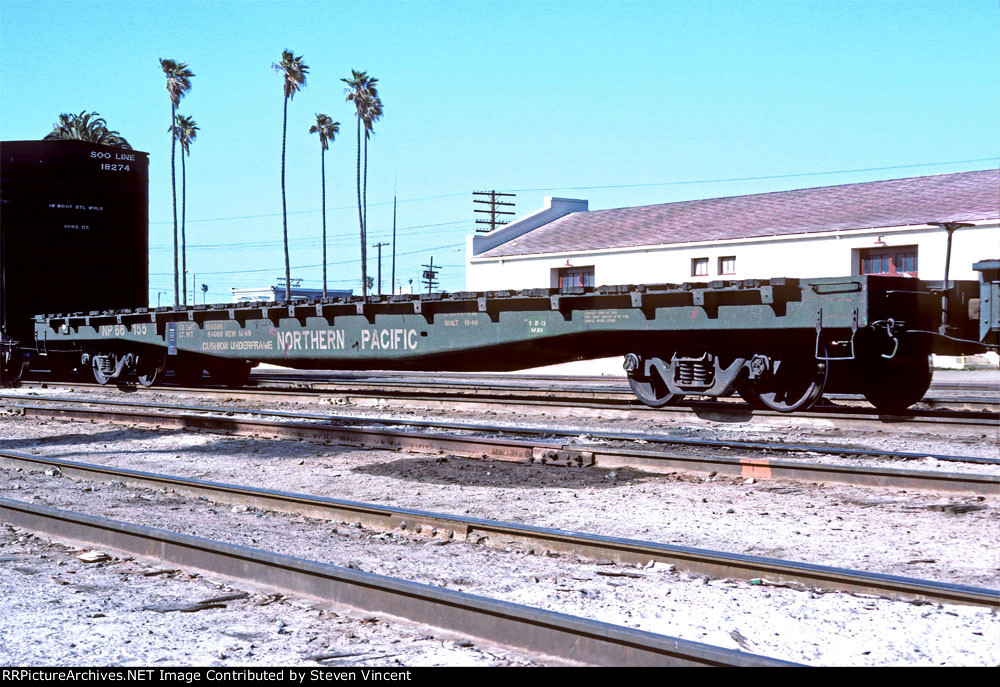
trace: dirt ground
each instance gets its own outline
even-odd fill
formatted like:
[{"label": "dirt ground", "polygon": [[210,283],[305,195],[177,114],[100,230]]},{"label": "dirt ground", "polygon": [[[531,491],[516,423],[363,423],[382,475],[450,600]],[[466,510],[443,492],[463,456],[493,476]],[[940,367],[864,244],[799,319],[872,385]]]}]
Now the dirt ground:
[{"label": "dirt ground", "polygon": [[[630,470],[556,468],[325,446],[295,441],[266,441],[95,424],[28,421],[7,417],[0,420],[0,448],[67,459],[414,508],[824,564],[993,588],[1000,588],[1000,499],[926,492],[773,481],[734,480],[694,475],[659,475]],[[693,640],[816,665],[997,665],[1000,660],[1000,618],[989,609],[892,601],[692,576],[661,566],[638,570],[457,542],[441,544],[405,532],[376,533],[334,523],[214,505],[167,494],[69,480],[37,473],[4,471],[2,495],[210,537],[565,612]],[[243,623],[274,630],[275,605],[259,606],[253,597],[195,613],[154,613],[158,624],[176,618],[203,626],[201,645],[170,654],[178,664],[229,663],[290,664],[307,660],[313,647],[260,643],[249,656],[223,633],[231,609],[252,614]],[[101,618],[45,612],[46,634],[27,654],[0,647],[11,663],[47,664],[88,662],[83,652],[65,644],[66,626],[91,628],[108,623],[108,607],[133,609],[120,615],[124,627],[151,621],[138,600],[168,592],[150,586],[145,577],[131,602],[100,602],[102,595],[81,592]],[[16,542],[24,533],[5,533],[0,554],[4,593],[32,588],[27,604],[66,605],[34,597],[42,590],[61,600],[68,597],[47,571],[39,577],[16,570],[38,566],[39,541]],[[402,664],[525,664],[516,653],[460,646],[435,638],[422,650],[382,660]],[[153,640],[133,646],[138,631],[123,630],[104,643],[97,663],[151,663],[162,648]],[[338,638],[323,634],[319,611],[282,606],[314,623],[299,634],[333,653],[346,653]],[[131,562],[84,565],[66,553],[49,554],[83,577]],[[391,653],[393,639],[371,639],[351,629],[376,656]],[[216,591],[191,584],[184,598],[209,598]],[[332,661],[370,660],[346,656]]]},{"label": "dirt ground", "polygon": [[125,558],[111,558],[93,563],[82,562],[77,555],[86,552],[23,533],[3,524],[0,528],[0,589],[4,590],[4,612],[0,616],[0,661],[5,665],[34,666],[149,666],[406,665],[527,666],[544,664],[513,652],[396,619],[338,609],[309,600],[247,590],[190,573]]}]

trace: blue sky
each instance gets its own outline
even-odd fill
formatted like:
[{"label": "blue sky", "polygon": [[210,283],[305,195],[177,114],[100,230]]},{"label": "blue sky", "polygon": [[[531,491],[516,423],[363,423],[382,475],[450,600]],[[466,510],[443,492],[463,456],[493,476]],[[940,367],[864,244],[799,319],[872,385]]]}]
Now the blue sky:
[{"label": "blue sky", "polygon": [[[188,162],[188,266],[216,302],[227,300],[230,287],[266,286],[282,275],[280,170],[282,82],[270,67],[287,48],[311,67],[305,89],[288,105],[288,207],[292,271],[308,286],[320,286],[320,158],[318,138],[307,131],[322,111],[341,123],[341,133],[326,156],[330,287],[360,289],[360,275],[355,180],[356,124],[340,80],[356,68],[377,77],[386,112],[368,149],[369,246],[391,236],[393,186],[399,187],[397,281],[418,283],[422,264],[435,257],[445,290],[463,289],[465,236],[474,231],[472,190],[514,190],[519,215],[539,209],[546,195],[587,198],[594,209],[988,168],[1000,158],[1000,11],[997,0],[784,2],[349,2],[63,1],[0,0],[0,140],[44,137],[61,112],[97,111],[136,148],[150,153],[150,302],[172,298],[169,103],[158,58],[186,61],[197,76],[180,110],[196,119],[201,129]],[[383,290],[388,291],[389,250],[383,252]],[[375,249],[369,248],[369,274],[376,274]]]}]

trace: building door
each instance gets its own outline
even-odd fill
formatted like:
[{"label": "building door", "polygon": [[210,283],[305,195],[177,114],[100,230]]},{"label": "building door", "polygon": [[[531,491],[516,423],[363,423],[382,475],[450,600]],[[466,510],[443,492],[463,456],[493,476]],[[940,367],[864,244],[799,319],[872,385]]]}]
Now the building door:
[{"label": "building door", "polygon": [[861,274],[866,275],[882,275],[918,277],[918,268],[917,245],[908,246],[884,247],[861,250],[860,260]]}]

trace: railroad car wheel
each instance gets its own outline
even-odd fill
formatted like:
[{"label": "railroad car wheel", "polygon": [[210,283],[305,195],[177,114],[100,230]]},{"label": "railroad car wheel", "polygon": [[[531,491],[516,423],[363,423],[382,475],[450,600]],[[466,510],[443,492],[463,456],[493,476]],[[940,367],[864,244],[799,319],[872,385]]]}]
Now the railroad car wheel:
[{"label": "railroad car wheel", "polygon": [[[810,409],[822,395],[827,379],[828,366],[826,362],[809,359],[801,361],[785,359],[777,362],[775,369],[762,386],[751,387],[745,386],[738,391],[746,401],[748,396],[755,397],[763,407],[782,413],[790,413]],[[756,408],[755,403],[747,401]]]},{"label": "railroad car wheel", "polygon": [[903,413],[911,406],[922,399],[930,386],[932,375],[932,360],[930,355],[923,353],[915,353],[907,355],[898,355],[891,359],[877,359],[867,364],[863,392],[865,398],[882,413]]},{"label": "railroad car wheel", "polygon": [[151,352],[139,355],[136,370],[138,380],[141,385],[148,388],[160,383],[162,381],[165,371],[166,363],[164,353],[157,351],[149,351]]},{"label": "railroad car wheel", "polygon": [[760,399],[749,382],[744,382],[737,387],[737,393],[752,409],[759,410],[765,409],[766,407]]},{"label": "railroad car wheel", "polygon": [[653,408],[659,408],[679,403],[683,399],[683,395],[671,393],[666,385],[654,368],[651,374],[647,377],[640,377],[634,373],[628,373],[628,381],[633,392],[642,403]]},{"label": "railroad car wheel", "polygon": [[30,364],[30,354],[21,351],[11,350],[5,350],[0,353],[0,386],[7,386],[15,384],[19,382],[28,369]]}]

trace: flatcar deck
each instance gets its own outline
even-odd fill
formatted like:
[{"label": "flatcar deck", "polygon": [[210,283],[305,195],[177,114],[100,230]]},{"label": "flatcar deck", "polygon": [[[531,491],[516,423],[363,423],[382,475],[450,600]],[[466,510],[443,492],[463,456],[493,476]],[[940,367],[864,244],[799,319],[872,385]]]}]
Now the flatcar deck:
[{"label": "flatcar deck", "polygon": [[[656,408],[675,402],[685,394],[720,396],[736,391],[753,403],[785,412],[807,409],[827,390],[862,393],[880,409],[900,409],[919,401],[930,383],[928,353],[973,353],[985,350],[996,335],[988,306],[995,295],[997,281],[929,282],[897,277],[852,276],[843,278],[746,280],[693,283],[394,296],[109,311],[38,316],[35,321],[36,353],[53,367],[89,366],[101,384],[134,372],[143,385],[155,384],[169,366],[180,380],[198,380],[206,369],[217,384],[245,385],[252,365],[263,362],[310,369],[374,369],[453,371],[504,371],[613,355],[624,355],[631,387],[641,401]],[[873,376],[883,381],[892,393],[870,383]]]}]

